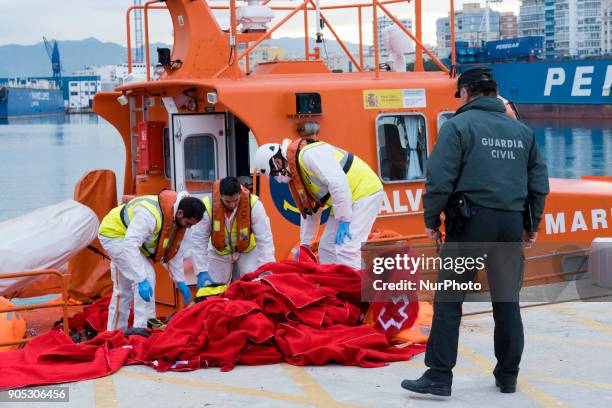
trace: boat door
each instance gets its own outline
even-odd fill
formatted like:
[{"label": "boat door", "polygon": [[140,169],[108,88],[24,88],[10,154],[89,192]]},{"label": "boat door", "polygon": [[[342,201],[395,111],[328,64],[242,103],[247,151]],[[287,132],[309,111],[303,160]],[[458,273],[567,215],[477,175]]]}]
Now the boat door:
[{"label": "boat door", "polygon": [[172,184],[176,191],[186,190],[192,193],[211,192],[213,181],[227,176],[227,145],[226,118],[224,113],[199,113],[197,114],[172,114],[171,127],[172,138],[170,151],[173,158],[172,175]]}]

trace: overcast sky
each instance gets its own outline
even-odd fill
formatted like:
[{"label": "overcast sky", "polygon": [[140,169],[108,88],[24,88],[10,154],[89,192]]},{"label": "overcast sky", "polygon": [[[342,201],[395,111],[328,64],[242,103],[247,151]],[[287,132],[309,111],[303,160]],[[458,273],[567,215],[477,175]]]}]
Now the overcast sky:
[{"label": "overcast sky", "polygon": [[[41,41],[43,35],[49,38],[61,40],[75,40],[91,37],[104,41],[113,42],[125,45],[125,10],[134,2],[130,0],[0,0],[0,44],[33,44]],[[423,23],[424,39],[426,43],[435,44],[436,31],[435,24],[436,19],[447,15],[449,4],[448,0],[423,0]],[[328,11],[326,16],[343,39],[357,42],[356,11]],[[166,11],[153,10],[150,19],[150,38],[152,42],[172,43],[172,27]],[[298,37],[302,31],[302,19],[296,15],[289,25],[280,31],[275,37],[282,36]],[[520,0],[505,0],[501,3],[493,6],[496,11],[513,11],[518,14]],[[387,7],[398,16],[413,16],[415,6],[402,4]],[[322,5],[331,4],[366,3],[370,0],[321,0]],[[476,0],[455,0],[457,10],[465,3],[479,2]],[[298,5],[300,0],[286,0],[278,3]],[[212,0],[218,4],[229,4],[229,0]],[[364,12],[364,22],[371,18],[370,12]],[[365,37],[371,40],[371,30],[366,30]],[[220,15],[221,25],[228,19]],[[332,38],[332,34],[325,30],[326,38]],[[278,12],[281,19],[284,12]]]}]

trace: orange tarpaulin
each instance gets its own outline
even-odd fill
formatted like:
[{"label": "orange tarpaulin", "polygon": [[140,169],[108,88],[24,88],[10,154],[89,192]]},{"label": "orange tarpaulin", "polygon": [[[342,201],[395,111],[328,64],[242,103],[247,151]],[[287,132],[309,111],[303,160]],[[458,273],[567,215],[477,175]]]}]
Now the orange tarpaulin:
[{"label": "orange tarpaulin", "polygon": [[[68,265],[68,271],[70,275],[69,286],[69,295],[84,301],[95,297],[104,295],[112,290],[112,282],[110,276],[110,262],[88,249],[84,249],[71,260]],[[101,221],[111,209],[117,206],[117,191],[115,174],[110,170],[98,170],[84,174],[75,187],[75,199],[91,208]],[[91,245],[104,252],[97,237]]]}]

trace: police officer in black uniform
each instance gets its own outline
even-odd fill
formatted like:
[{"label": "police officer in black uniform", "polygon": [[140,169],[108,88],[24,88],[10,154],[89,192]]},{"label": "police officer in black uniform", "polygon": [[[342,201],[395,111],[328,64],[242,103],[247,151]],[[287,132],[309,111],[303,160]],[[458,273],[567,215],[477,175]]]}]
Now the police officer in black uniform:
[{"label": "police officer in black uniform", "polygon": [[[515,392],[524,339],[518,297],[523,277],[522,242],[535,243],[546,195],[549,191],[547,168],[542,159],[532,130],[506,113],[505,105],[497,96],[498,89],[490,68],[476,67],[462,73],[458,81],[456,97],[461,97],[462,106],[440,130],[438,141],[427,163],[426,193],[424,197],[424,214],[427,234],[431,239],[440,240],[440,214],[445,213],[446,240],[440,257],[456,255],[457,251],[474,256],[487,254],[485,265],[491,293],[495,325],[494,345],[497,362],[494,372],[496,385],[505,393]],[[403,380],[402,387],[413,392],[447,396],[451,396],[452,370],[456,363],[459,331],[465,291],[437,291],[434,300],[434,315],[424,363],[430,368],[417,380]],[[438,274],[438,282],[450,279],[465,282],[472,279],[477,271],[473,269],[465,273],[441,269]],[[531,226],[525,227],[524,218],[525,213],[530,219]],[[471,242],[473,247],[458,248]],[[527,201],[529,210],[525,210]]]}]

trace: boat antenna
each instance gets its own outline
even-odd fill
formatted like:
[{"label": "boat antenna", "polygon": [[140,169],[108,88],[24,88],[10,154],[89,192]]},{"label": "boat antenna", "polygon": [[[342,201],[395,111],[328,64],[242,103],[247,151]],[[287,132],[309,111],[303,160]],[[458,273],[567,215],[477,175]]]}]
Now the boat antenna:
[{"label": "boat antenna", "polygon": [[317,26],[316,39],[316,43],[322,43],[324,42],[322,30],[324,27],[324,22],[321,16],[320,5],[320,1],[316,0],[315,9],[316,7],[316,18]]},{"label": "boat antenna", "polygon": [[[325,58],[327,63],[329,63],[329,58],[322,30],[325,28],[325,23],[321,15],[320,6],[320,0],[316,0],[315,8],[316,10],[316,20],[317,24],[316,41],[317,44],[322,44],[325,52]],[[319,49],[319,46],[315,47]]]},{"label": "boat antenna", "polygon": [[323,28],[325,28],[325,23],[324,23],[322,18],[321,17],[321,4],[319,4],[319,0],[317,0],[315,7],[316,8],[317,32],[317,43],[322,43],[323,41]]}]

